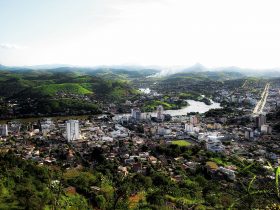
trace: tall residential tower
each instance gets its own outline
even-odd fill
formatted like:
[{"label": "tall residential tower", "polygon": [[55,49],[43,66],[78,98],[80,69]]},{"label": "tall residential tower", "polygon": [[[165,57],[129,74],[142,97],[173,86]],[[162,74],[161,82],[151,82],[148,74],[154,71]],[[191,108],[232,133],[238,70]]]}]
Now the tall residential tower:
[{"label": "tall residential tower", "polygon": [[77,120],[69,120],[67,121],[66,122],[66,138],[68,142],[75,140],[80,139],[80,134],[79,121]]}]

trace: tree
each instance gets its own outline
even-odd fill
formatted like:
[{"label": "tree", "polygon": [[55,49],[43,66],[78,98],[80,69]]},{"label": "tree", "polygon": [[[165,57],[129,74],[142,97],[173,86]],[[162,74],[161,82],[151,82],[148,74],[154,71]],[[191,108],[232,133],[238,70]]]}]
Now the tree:
[{"label": "tree", "polygon": [[95,199],[97,204],[98,208],[102,209],[102,210],[106,208],[106,200],[104,196],[102,195],[97,195]]}]

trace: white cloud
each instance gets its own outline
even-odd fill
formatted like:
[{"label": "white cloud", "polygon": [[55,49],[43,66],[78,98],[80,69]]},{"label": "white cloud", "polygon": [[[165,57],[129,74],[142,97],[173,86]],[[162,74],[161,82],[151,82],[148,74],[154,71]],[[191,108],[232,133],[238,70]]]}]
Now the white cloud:
[{"label": "white cloud", "polygon": [[0,49],[9,49],[7,50],[11,49],[15,49],[15,50],[27,48],[25,46],[15,45],[17,44],[4,43],[0,43]]},{"label": "white cloud", "polygon": [[[76,65],[108,65],[129,63],[131,64],[169,66],[189,66],[198,62],[208,67],[227,66],[236,66],[254,68],[265,68],[280,67],[279,55],[280,49],[280,15],[278,11],[280,6],[280,0],[227,0],[106,0],[84,0],[80,2],[88,2],[88,4],[75,2],[73,8],[69,5],[69,13],[63,13],[57,8],[58,14],[53,11],[42,13],[44,17],[38,18],[39,14],[32,15],[32,19],[44,20],[45,16],[51,14],[40,27],[36,25],[32,26],[32,21],[28,21],[28,31],[32,31],[32,36],[22,36],[23,33],[16,33],[18,29],[11,34],[17,36],[12,40],[17,40],[29,46],[23,50],[2,50],[0,57],[5,63],[21,65],[27,65],[47,63],[66,63]],[[12,44],[0,44],[0,49],[22,49],[23,47]],[[45,33],[39,34],[40,29]]]}]

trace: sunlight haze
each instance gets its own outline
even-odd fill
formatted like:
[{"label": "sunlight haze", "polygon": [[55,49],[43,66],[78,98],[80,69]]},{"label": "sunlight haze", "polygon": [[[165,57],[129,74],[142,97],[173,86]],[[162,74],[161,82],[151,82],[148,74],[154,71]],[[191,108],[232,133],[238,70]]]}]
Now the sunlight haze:
[{"label": "sunlight haze", "polygon": [[275,0],[262,1],[258,0],[249,0],[245,1],[237,0],[150,0],[82,0],[78,2],[74,0],[51,0],[47,1],[27,0],[0,0],[0,63],[4,65],[68,64],[85,66],[108,65],[154,65],[163,66],[184,65],[189,66],[199,62],[207,67],[230,66],[236,66],[248,68],[269,68],[280,67],[278,55],[280,50],[280,24],[279,1]]}]

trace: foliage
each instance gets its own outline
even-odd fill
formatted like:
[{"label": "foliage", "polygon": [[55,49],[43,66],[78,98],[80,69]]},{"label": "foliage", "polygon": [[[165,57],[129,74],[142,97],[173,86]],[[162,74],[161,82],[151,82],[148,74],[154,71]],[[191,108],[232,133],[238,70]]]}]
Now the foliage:
[{"label": "foliage", "polygon": [[16,157],[13,154],[9,153],[5,155],[1,155],[0,160],[0,172],[1,176],[0,183],[0,209],[32,209],[37,210],[51,208],[52,210],[55,206],[59,206],[59,209],[89,209],[86,199],[81,195],[66,195],[63,191],[59,184],[55,188],[56,183],[60,183],[59,180],[55,181],[59,177],[57,173],[51,169],[44,166],[37,166],[32,163]]},{"label": "foliage", "polygon": [[188,106],[188,103],[186,101],[182,100],[175,101],[171,102],[171,101],[168,102],[167,100],[163,101],[159,100],[151,100],[146,102],[143,107],[143,111],[149,112],[153,111],[160,105],[162,105],[165,110],[179,109],[185,106]]},{"label": "foliage", "polygon": [[177,145],[181,147],[185,146],[189,146],[192,144],[187,141],[183,140],[173,140],[172,143],[173,144]]},{"label": "foliage", "polygon": [[49,95],[52,96],[59,93],[70,94],[79,94],[83,95],[86,94],[90,94],[93,92],[83,87],[79,84],[75,83],[64,83],[62,84],[55,84],[43,85],[36,88],[35,90],[41,92],[41,94],[45,95]]}]

